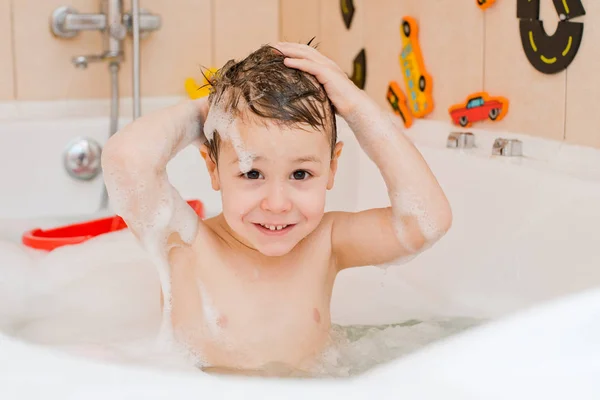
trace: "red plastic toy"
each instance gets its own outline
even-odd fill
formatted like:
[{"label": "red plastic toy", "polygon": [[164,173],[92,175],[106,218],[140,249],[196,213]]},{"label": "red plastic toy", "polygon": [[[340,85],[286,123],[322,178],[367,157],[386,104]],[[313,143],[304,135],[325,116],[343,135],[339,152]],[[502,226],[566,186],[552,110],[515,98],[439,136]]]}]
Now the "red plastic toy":
[{"label": "red plastic toy", "polygon": [[[41,229],[37,228],[27,232],[22,235],[22,243],[26,246],[37,249],[50,251],[62,246],[82,243],[92,238],[106,233],[118,231],[128,227],[121,217],[117,216],[113,216],[60,227],[51,229],[45,231]],[[198,200],[191,200],[187,202],[194,210],[200,218],[204,218],[204,208],[202,203]]]},{"label": "red plastic toy", "polygon": [[449,113],[454,124],[464,127],[470,127],[472,123],[489,119],[493,121],[501,121],[508,111],[509,103],[507,98],[498,96],[494,97],[489,96],[486,92],[479,92],[471,95],[467,98],[466,102],[454,105],[449,108]]}]

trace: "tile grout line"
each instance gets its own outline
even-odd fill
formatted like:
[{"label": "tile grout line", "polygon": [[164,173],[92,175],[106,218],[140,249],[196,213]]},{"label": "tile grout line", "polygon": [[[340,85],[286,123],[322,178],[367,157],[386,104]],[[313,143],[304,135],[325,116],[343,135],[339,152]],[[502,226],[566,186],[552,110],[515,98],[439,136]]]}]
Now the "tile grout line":
[{"label": "tile grout line", "polygon": [[211,47],[210,51],[211,57],[211,68],[220,68],[216,64],[216,39],[215,35],[216,29],[215,24],[216,26],[216,0],[211,0],[210,3],[211,25],[210,29],[211,41]]}]

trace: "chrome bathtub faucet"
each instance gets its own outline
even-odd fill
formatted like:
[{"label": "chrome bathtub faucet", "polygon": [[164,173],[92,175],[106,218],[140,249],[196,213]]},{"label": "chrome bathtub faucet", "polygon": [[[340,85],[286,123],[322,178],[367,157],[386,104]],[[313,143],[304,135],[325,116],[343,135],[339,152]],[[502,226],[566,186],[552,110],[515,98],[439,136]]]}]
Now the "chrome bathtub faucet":
[{"label": "chrome bathtub faucet", "polygon": [[523,155],[522,150],[522,141],[517,139],[513,139],[497,138],[494,143],[492,149],[492,155],[505,156],[514,157],[518,157]]},{"label": "chrome bathtub faucet", "polygon": [[[132,13],[124,13],[123,6],[123,0],[100,0],[101,13],[80,13],[75,9],[69,6],[58,7],[52,14],[50,24],[52,33],[59,38],[71,38],[76,37],[80,31],[98,31],[102,33],[104,48],[102,53],[94,55],[82,55],[74,57],[71,62],[78,68],[86,69],[89,63],[103,61],[120,64],[123,60],[123,42],[128,32],[132,33],[133,23]],[[161,17],[146,11],[140,11],[139,26],[140,33],[143,37],[161,28]]]},{"label": "chrome bathtub faucet", "polygon": [[469,149],[475,147],[475,141],[473,133],[469,132],[451,132],[447,139],[447,143],[446,147],[451,148]]}]

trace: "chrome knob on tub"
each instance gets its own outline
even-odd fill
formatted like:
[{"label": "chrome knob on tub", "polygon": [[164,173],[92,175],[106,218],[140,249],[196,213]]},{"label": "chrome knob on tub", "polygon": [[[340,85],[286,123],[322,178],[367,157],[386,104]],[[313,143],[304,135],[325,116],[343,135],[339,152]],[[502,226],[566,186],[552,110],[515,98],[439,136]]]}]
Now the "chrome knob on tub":
[{"label": "chrome knob on tub", "polygon": [[522,142],[517,139],[513,139],[497,138],[494,142],[492,149],[492,155],[507,156],[522,156]]},{"label": "chrome knob on tub", "polygon": [[453,132],[448,136],[447,143],[447,148],[473,148],[475,144],[474,135],[470,132]]},{"label": "chrome knob on tub", "polygon": [[101,156],[102,148],[95,140],[86,138],[77,138],[67,146],[64,156],[64,165],[69,175],[78,180],[90,180],[96,177],[101,170]]}]

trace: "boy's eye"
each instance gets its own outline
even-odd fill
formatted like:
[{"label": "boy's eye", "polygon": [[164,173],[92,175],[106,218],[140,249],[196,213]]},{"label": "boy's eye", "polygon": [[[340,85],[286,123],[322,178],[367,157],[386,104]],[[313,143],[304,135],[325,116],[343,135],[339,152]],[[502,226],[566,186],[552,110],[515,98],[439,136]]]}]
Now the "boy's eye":
[{"label": "boy's eye", "polygon": [[292,177],[295,180],[303,180],[307,179],[310,175],[310,173],[304,170],[298,170],[293,172]]},{"label": "boy's eye", "polygon": [[256,170],[252,170],[242,175],[247,179],[252,179],[250,180],[260,179],[261,177],[261,173]]}]

